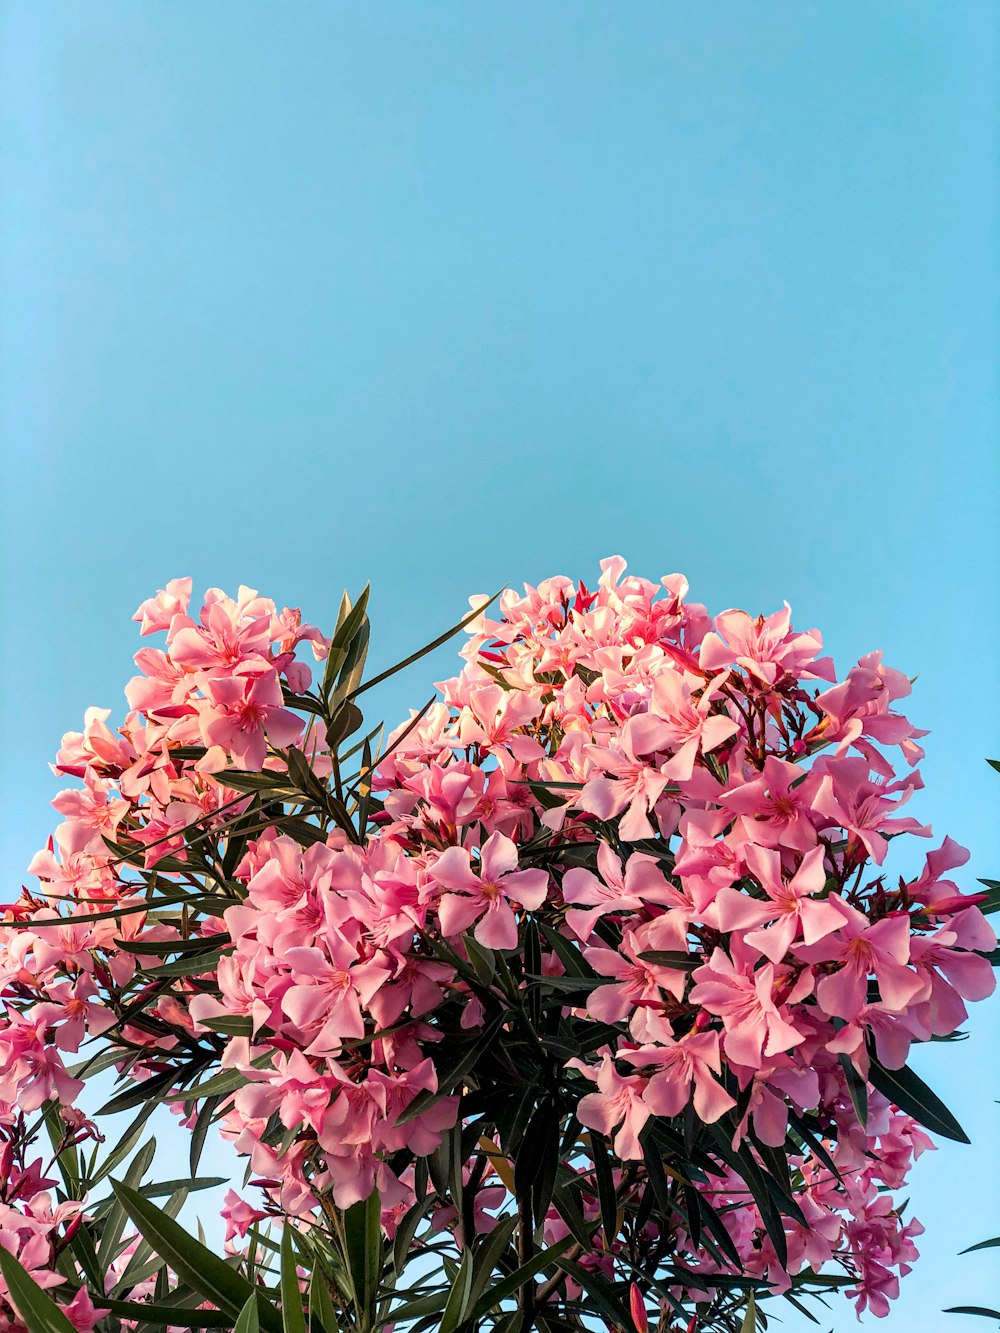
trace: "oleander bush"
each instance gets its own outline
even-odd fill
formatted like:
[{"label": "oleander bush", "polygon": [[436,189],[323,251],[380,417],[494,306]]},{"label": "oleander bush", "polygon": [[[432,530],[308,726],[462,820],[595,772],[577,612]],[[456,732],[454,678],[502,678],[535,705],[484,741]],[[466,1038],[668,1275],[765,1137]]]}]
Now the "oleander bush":
[{"label": "oleander bush", "polygon": [[[872,652],[839,679],[816,631],[793,630],[788,607],[766,618],[731,609],[712,618],[677,574],[655,582],[629,575],[618,558],[605,561],[595,589],[562,577],[472,603],[461,671],[383,741],[361,714],[364,693],[392,672],[366,676],[368,594],[343,602],[331,638],[252,590],[210,591],[190,615],[191,579],[174,580],[135,613],[143,634],[166,637],[138,652],[121,725],[96,708],[63,741],[54,770],[74,782],[52,802],[63,820],[29,868],[37,883],[4,911],[0,1029],[0,1328],[34,1333],[161,1328],[310,1333],[493,1329],[750,1330],[784,1308],[849,1297],[860,1311],[886,1315],[923,1229],[902,1205],[913,1161],[939,1136],[965,1140],[960,1125],[907,1064],[911,1043],[953,1038],[971,1002],[992,993],[996,940],[983,914],[1000,904],[997,884],[972,893],[950,878],[969,854],[949,839],[927,851],[919,874],[894,871],[898,841],[931,836],[904,808],[920,783],[921,733],[898,709],[912,682]],[[198,1174],[208,1137],[227,1139],[248,1165],[243,1190],[226,1194],[219,1254],[176,1219],[190,1192],[218,1181]],[[191,1143],[182,1178],[156,1182],[147,1120],[166,1104]],[[128,1125],[114,1144],[101,1133],[102,1116],[127,1112]]]}]

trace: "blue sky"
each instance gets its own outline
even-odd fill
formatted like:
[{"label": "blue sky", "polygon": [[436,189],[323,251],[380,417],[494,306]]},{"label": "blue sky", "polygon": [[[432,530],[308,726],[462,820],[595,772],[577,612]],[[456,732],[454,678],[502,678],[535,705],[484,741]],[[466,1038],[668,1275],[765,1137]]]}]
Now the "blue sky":
[{"label": "blue sky", "polygon": [[[601,556],[619,551],[651,577],[681,569],[709,607],[771,611],[787,597],[801,626],[818,625],[841,668],[873,646],[918,679],[911,713],[931,734],[918,813],[973,848],[970,877],[999,873],[999,780],[982,758],[1000,752],[996,702],[998,530],[997,283],[998,15],[991,3],[573,3],[295,3],[14,2],[0,9],[0,339],[4,636],[3,897],[12,896],[51,826],[49,758],[89,703],[120,707],[135,641],[132,609],[170,576],[189,573],[202,586],[250,584],[329,623],[342,586],[374,581],[375,659],[388,662],[463,614],[468,595],[558,572],[591,577]],[[887,1326],[921,1333],[964,1322],[937,1312],[952,1302],[996,1303],[1000,1282],[991,1253],[955,1260],[960,1247],[1000,1230],[996,1141],[1000,1092],[997,1007],[982,1006],[967,1046],[922,1051],[918,1060],[974,1136],[974,1149],[944,1148],[916,1170],[912,1205],[928,1227],[923,1256]],[[379,700],[390,719],[423,700],[452,658],[446,651]],[[830,1318],[838,1332],[855,1326],[847,1308]]]}]

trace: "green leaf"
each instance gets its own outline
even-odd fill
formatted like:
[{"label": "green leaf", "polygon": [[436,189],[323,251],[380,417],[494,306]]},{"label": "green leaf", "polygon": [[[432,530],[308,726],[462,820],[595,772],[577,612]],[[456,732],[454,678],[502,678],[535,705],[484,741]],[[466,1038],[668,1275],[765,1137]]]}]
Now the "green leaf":
[{"label": "green leaf", "polygon": [[699,966],[705,960],[699,955],[693,955],[676,951],[648,950],[639,954],[638,958],[656,965],[679,971],[692,971]]},{"label": "green leaf", "polygon": [[839,1062],[843,1070],[850,1099],[860,1126],[866,1130],[868,1122],[868,1093],[866,1081],[861,1077],[847,1053],[840,1053]]},{"label": "green leaf", "polygon": [[757,1327],[756,1304],[753,1291],[748,1291],[746,1312],[741,1327],[741,1333],[754,1333]]},{"label": "green leaf", "polygon": [[282,1234],[280,1257],[280,1290],[283,1333],[305,1333],[306,1323],[296,1266],[296,1259],[291,1228],[287,1223]]},{"label": "green leaf", "polygon": [[200,1025],[223,1035],[232,1036],[251,1036],[253,1031],[252,1020],[249,1015],[237,1015],[220,1015],[200,1020]]},{"label": "green leaf", "polygon": [[612,1168],[606,1138],[595,1130],[590,1130],[591,1149],[600,1207],[604,1251],[611,1252],[617,1233],[617,1202],[614,1185]]},{"label": "green leaf", "polygon": [[[240,1273],[197,1241],[180,1225],[133,1189],[121,1182],[111,1181],[115,1195],[139,1232],[156,1254],[174,1270],[178,1277],[211,1302],[238,1317],[246,1303],[255,1293],[254,1288]],[[270,1333],[281,1333],[281,1318],[273,1307],[265,1306],[261,1311],[261,1322]]]},{"label": "green leaf", "polygon": [[[632,1326],[631,1313],[620,1301],[612,1284],[607,1281],[600,1272],[589,1269],[574,1261],[561,1259],[558,1266],[578,1283],[588,1297],[585,1308],[588,1314],[593,1312],[594,1308],[599,1311],[607,1326],[612,1329],[627,1329]],[[661,1293],[667,1295],[666,1289],[660,1287]]]},{"label": "green leaf", "polygon": [[0,1271],[19,1314],[31,1333],[75,1333],[74,1326],[60,1308],[37,1283],[12,1254],[0,1246]]},{"label": "green leaf", "polygon": [[947,1308],[944,1313],[958,1313],[989,1318],[991,1319],[1000,1320],[1000,1311],[984,1307],[976,1306],[960,1306]]},{"label": "green leaf", "polygon": [[353,690],[348,697],[352,699],[404,669],[443,644],[455,634],[464,629],[490,606],[505,589],[501,588],[491,597],[481,603],[455,625],[431,642],[398,663],[368,680]]},{"label": "green leaf", "polygon": [[968,1144],[970,1140],[959,1123],[937,1095],[908,1067],[897,1070],[888,1070],[872,1055],[869,1076],[869,1082],[901,1110],[935,1133],[957,1142]]},{"label": "green leaf", "polygon": [[980,879],[977,881],[986,888],[988,895],[985,900],[978,904],[979,910],[984,914],[990,914],[1000,911],[1000,881],[992,879]]},{"label": "green leaf", "polygon": [[367,1199],[353,1205],[344,1211],[344,1232],[347,1263],[360,1316],[366,1329],[371,1327],[381,1278],[382,1258],[381,1207],[378,1191],[374,1190]]},{"label": "green leaf", "polygon": [[259,1333],[259,1315],[258,1310],[259,1302],[257,1294],[253,1293],[246,1302],[234,1326],[233,1333]]},{"label": "green leaf", "polygon": [[476,1250],[473,1269],[473,1276],[467,1304],[473,1304],[480,1298],[487,1283],[509,1245],[519,1220],[515,1214],[501,1220],[490,1231]]},{"label": "green leaf", "polygon": [[422,1197],[418,1189],[417,1200],[399,1222],[393,1241],[393,1268],[397,1284],[404,1270],[415,1235],[420,1223],[433,1206],[434,1198],[433,1194],[427,1194]]},{"label": "green leaf", "polygon": [[333,1302],[322,1270],[318,1266],[313,1270],[309,1293],[309,1323],[312,1333],[339,1333],[339,1327]]},{"label": "green leaf", "polygon": [[[116,1197],[109,1200],[110,1206],[103,1225],[98,1250],[98,1257],[102,1271],[106,1271],[119,1252],[127,1216],[125,1209]],[[139,1186],[155,1155],[156,1139],[151,1137],[138,1151],[129,1166],[125,1178],[126,1184],[132,1187]],[[143,1124],[136,1127],[138,1132],[142,1132]]]},{"label": "green leaf", "polygon": [[229,954],[234,946],[230,945],[224,948],[207,951],[203,953],[191,954],[168,963],[142,969],[144,975],[159,978],[184,978],[215,971],[221,959]]},{"label": "green leaf", "polygon": [[283,703],[287,707],[308,712],[319,717],[324,717],[324,710],[323,703],[307,692],[302,694],[295,693],[286,686],[282,686]]},{"label": "green leaf", "polygon": [[554,927],[548,923],[539,922],[541,929],[548,943],[556,954],[570,976],[589,979],[597,979],[598,984],[603,984],[606,979],[597,974],[574,945]]},{"label": "green leaf", "polygon": [[199,1109],[191,1135],[189,1147],[189,1166],[193,1176],[197,1171],[209,1128],[222,1099],[216,1096],[207,1098]]},{"label": "green leaf", "polygon": [[447,1292],[442,1289],[427,1293],[410,1301],[392,1310],[389,1316],[389,1322],[396,1324],[407,1323],[429,1315],[438,1313],[446,1303]]},{"label": "green leaf", "polygon": [[336,752],[341,743],[359,729],[364,720],[361,710],[353,703],[349,701],[340,706],[326,729],[326,740],[331,751]]},{"label": "green leaf", "polygon": [[109,1308],[111,1314],[143,1324],[148,1324],[181,1327],[186,1329],[213,1328],[231,1329],[233,1325],[232,1316],[222,1311],[183,1307],[174,1305],[133,1302],[101,1296],[97,1303],[103,1308]]},{"label": "green leaf", "polygon": [[321,688],[321,693],[328,701],[334,689],[338,674],[345,661],[350,643],[364,623],[370,590],[370,584],[366,586],[353,608],[348,593],[344,593],[341,602],[337,624],[332,637]]},{"label": "green leaf", "polygon": [[213,1188],[228,1183],[228,1177],[194,1177],[161,1182],[147,1186],[142,1191],[145,1198],[161,1197],[183,1190],[190,1192]]},{"label": "green leaf", "polygon": [[405,1124],[450,1094],[489,1048],[507,1015],[501,1012],[484,1028],[476,1041],[470,1044],[463,1055],[449,1069],[439,1071],[438,1089],[435,1093],[428,1090],[420,1091],[403,1113],[395,1119],[396,1126]]},{"label": "green leaf", "polygon": [[[237,1090],[248,1082],[247,1076],[238,1069],[227,1069],[198,1084],[194,1085],[184,1093],[180,1095],[179,1100],[190,1102],[206,1097],[221,1097]],[[255,1057],[251,1063],[254,1068],[262,1068],[271,1060],[272,1056],[269,1053]]]},{"label": "green leaf", "polygon": [[189,938],[163,941],[151,941],[116,939],[114,942],[115,948],[134,955],[168,956],[175,953],[189,953],[208,949],[220,948],[233,942],[227,932],[220,932],[207,936],[193,936]]},{"label": "green leaf", "polygon": [[567,1235],[548,1248],[535,1254],[532,1259],[508,1275],[479,1299],[473,1309],[471,1319],[475,1321],[480,1319],[503,1300],[511,1296],[528,1280],[555,1262],[575,1243],[572,1235]]},{"label": "green leaf", "polygon": [[179,1071],[171,1067],[161,1073],[135,1084],[113,1097],[98,1110],[97,1115],[112,1115],[142,1103],[152,1102],[157,1104],[164,1099],[161,1095],[166,1093],[172,1086],[179,1075]]},{"label": "green leaf", "polygon": [[471,1251],[464,1249],[459,1269],[450,1291],[440,1323],[438,1333],[452,1333],[465,1316],[470,1296],[473,1272],[473,1257]]},{"label": "green leaf", "polygon": [[960,1254],[965,1254],[990,1248],[1000,1247],[1000,1237],[995,1237],[975,1244],[960,1252]]}]

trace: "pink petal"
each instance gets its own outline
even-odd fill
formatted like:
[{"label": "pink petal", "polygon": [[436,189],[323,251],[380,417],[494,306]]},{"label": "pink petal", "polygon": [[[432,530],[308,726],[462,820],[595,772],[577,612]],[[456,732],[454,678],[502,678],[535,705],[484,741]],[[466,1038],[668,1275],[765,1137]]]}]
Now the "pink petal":
[{"label": "pink petal", "polygon": [[457,936],[462,933],[484,913],[486,905],[482,898],[450,893],[443,896],[438,906],[439,923],[443,934],[449,937]]},{"label": "pink petal", "polygon": [[533,910],[539,908],[547,897],[549,877],[547,871],[541,869],[521,870],[504,875],[500,884],[503,892],[526,908]]},{"label": "pink petal", "polygon": [[430,868],[430,872],[435,881],[444,888],[469,891],[476,891],[480,888],[481,882],[471,869],[469,854],[464,848],[450,847],[443,852]]},{"label": "pink petal", "polygon": [[495,881],[501,876],[516,869],[518,862],[517,850],[512,840],[499,832],[495,832],[486,840],[481,850],[481,875],[484,880]]},{"label": "pink petal", "polygon": [[477,941],[488,948],[497,949],[512,949],[517,946],[518,936],[516,920],[510,906],[503,899],[498,899],[481,919],[474,932]]}]

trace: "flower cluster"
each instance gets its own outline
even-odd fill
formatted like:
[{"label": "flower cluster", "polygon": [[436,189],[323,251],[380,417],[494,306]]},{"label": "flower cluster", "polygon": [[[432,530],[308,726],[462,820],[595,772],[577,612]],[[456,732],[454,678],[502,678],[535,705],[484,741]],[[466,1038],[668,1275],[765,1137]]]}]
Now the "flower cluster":
[{"label": "flower cluster", "polygon": [[[197,622],[188,615],[190,580],[176,580],[136,612],[144,634],[166,630],[165,650],[142,649],[120,730],[96,709],[60,749],[55,770],[83,782],[54,801],[64,821],[30,868],[44,887],[11,907],[0,953],[5,1010],[0,1029],[0,1095],[23,1110],[74,1101],[81,1086],[62,1062],[88,1036],[120,1048],[120,1072],[160,1083],[190,1125],[197,1113],[168,1074],[194,1050],[229,1076],[221,1130],[249,1160],[266,1207],[227,1202],[230,1237],[268,1213],[307,1224],[325,1199],[344,1210],[378,1190],[385,1232],[429,1198],[435,1226],[466,1246],[505,1217],[532,1127],[555,1124],[556,1184],[533,1197],[548,1244],[573,1239],[578,1268],[543,1296],[569,1299],[586,1273],[614,1282],[620,1263],[672,1264],[657,1302],[703,1309],[739,1270],[777,1294],[833,1269],[862,1309],[885,1315],[923,1229],[895,1203],[914,1158],[932,1144],[913,1118],[910,1043],[951,1035],[995,983],[988,954],[997,942],[978,905],[948,877],[968,854],[947,838],[914,876],[888,872],[897,838],[931,834],[903,809],[920,786],[921,736],[897,708],[911,682],[872,652],[839,681],[817,631],[795,631],[788,608],[764,618],[733,610],[711,618],[676,574],[653,584],[607,559],[595,590],[561,577],[501,597],[499,614],[474,619],[460,675],[440,685],[440,699],[397,730],[377,764],[358,746],[353,786],[336,747],[349,698],[332,711],[294,651],[305,640],[322,659],[331,641],[247,588],[234,600],[210,590]],[[515,1053],[522,1038],[545,1077],[508,1116],[505,1083],[531,1084]],[[155,968],[173,949],[192,963],[164,983]],[[458,1177],[435,1166],[446,1143],[461,1145]],[[608,1181],[629,1233],[609,1235]],[[154,907],[176,903],[198,889],[183,923]]]}]

